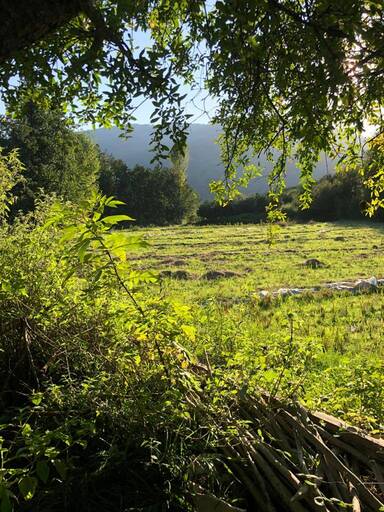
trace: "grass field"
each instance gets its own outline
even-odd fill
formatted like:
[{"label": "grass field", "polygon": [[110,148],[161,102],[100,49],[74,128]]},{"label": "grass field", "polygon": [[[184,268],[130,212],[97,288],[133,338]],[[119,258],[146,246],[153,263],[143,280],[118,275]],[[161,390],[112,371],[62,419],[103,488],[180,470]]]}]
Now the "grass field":
[{"label": "grass field", "polygon": [[[309,286],[332,281],[384,275],[384,225],[344,224],[324,224],[288,225],[280,228],[271,237],[267,226],[259,225],[214,226],[157,228],[146,230],[145,235],[152,247],[145,253],[134,257],[139,267],[160,271],[169,270],[173,271],[184,270],[188,272],[188,279],[177,282],[173,279],[166,282],[165,287],[170,294],[195,300],[211,297],[228,298],[242,297],[261,289],[271,289],[289,286]],[[201,278],[207,271],[232,271],[239,275],[236,278],[203,283]],[[325,266],[317,269],[308,269],[301,264],[308,258],[318,258]]]},{"label": "grass field", "polygon": [[[266,225],[253,225],[154,228],[142,230],[151,247],[143,252],[131,256],[133,266],[158,272],[172,272],[171,277],[162,277],[154,289],[164,296],[192,307],[201,357],[232,368],[235,375],[249,385],[257,384],[281,393],[294,393],[308,404],[342,416],[351,421],[377,429],[384,423],[384,382],[383,367],[384,297],[382,292],[355,294],[326,291],[264,302],[260,301],[258,292],[263,289],[272,290],[282,287],[302,287],[319,285],[335,281],[384,276],[384,226],[380,224],[315,223],[311,224],[287,224],[271,235]],[[325,265],[315,269],[302,265],[308,258],[317,258]],[[208,272],[233,272],[231,277],[215,276],[211,281],[203,277]]]}]

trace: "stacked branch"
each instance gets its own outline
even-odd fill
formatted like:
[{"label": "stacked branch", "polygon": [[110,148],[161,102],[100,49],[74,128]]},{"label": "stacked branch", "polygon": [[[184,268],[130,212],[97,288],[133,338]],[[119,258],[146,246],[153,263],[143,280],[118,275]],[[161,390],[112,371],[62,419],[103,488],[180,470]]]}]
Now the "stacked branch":
[{"label": "stacked branch", "polygon": [[[286,511],[298,512],[311,511],[333,512],[345,509],[355,512],[377,512],[384,509],[384,440],[368,436],[362,431],[326,414],[309,412],[297,403],[289,405],[265,395],[256,399],[249,396],[243,398],[221,426],[236,419],[241,420],[237,431],[238,435],[231,439],[225,437],[219,451],[230,469],[237,486],[244,490],[242,509],[271,512]],[[201,490],[194,499],[197,511],[214,510],[218,512],[242,510],[218,499],[214,507],[204,508],[199,505],[204,494]]]}]

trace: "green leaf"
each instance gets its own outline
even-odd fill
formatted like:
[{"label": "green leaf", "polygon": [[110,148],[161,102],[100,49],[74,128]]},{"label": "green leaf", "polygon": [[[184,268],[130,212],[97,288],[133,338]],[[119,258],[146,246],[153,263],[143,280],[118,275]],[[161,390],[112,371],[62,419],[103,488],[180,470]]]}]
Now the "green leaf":
[{"label": "green leaf", "polygon": [[65,275],[62,283],[63,285],[76,273],[76,269],[73,268],[69,270],[69,272]]},{"label": "green leaf", "polygon": [[12,512],[13,508],[12,504],[10,500],[9,492],[3,485],[0,489],[0,512]]},{"label": "green leaf", "polygon": [[38,480],[34,477],[26,476],[27,477],[23,477],[18,483],[18,486],[20,491],[22,495],[25,500],[29,500],[32,499],[35,493],[38,484]]},{"label": "green leaf", "polygon": [[37,392],[33,394],[31,400],[32,403],[37,406],[40,405],[41,401],[42,401],[43,395],[41,392]]},{"label": "green leaf", "polygon": [[79,232],[79,230],[80,230],[78,226],[70,226],[63,229],[63,235],[60,240],[61,243],[65,241],[69,240],[74,237],[75,234]]},{"label": "green leaf", "polygon": [[112,197],[106,198],[105,205],[111,207],[116,207],[116,206],[125,204],[123,201],[117,200]]},{"label": "green leaf", "polygon": [[22,434],[24,437],[28,437],[30,436],[32,432],[32,429],[30,425],[31,424],[25,423],[22,429]]},{"label": "green leaf", "polygon": [[67,472],[67,466],[64,461],[58,459],[54,461],[54,465],[56,470],[62,479],[63,480],[65,480]]},{"label": "green leaf", "polygon": [[103,268],[98,268],[94,274],[93,275],[93,279],[92,277],[93,283],[97,283],[101,277],[103,272]]},{"label": "green leaf", "polygon": [[36,471],[37,475],[42,482],[46,484],[48,480],[50,471],[48,464],[46,461],[38,461],[36,465]]},{"label": "green leaf", "polygon": [[122,215],[124,214],[120,215],[114,215],[105,217],[101,220],[105,223],[110,225],[114,225],[120,222],[125,221],[132,221],[136,220],[127,215]]},{"label": "green leaf", "polygon": [[86,239],[78,246],[77,250],[78,256],[81,262],[83,262],[86,254],[86,252],[91,242],[91,240],[90,239]]},{"label": "green leaf", "polygon": [[116,257],[122,262],[126,260],[126,249],[123,247],[115,247],[117,248],[113,248],[112,251],[115,257]]},{"label": "green leaf", "polygon": [[130,249],[146,248],[150,246],[148,242],[147,242],[140,236],[129,236],[131,237],[126,237],[126,247]]},{"label": "green leaf", "polygon": [[196,329],[194,326],[190,325],[181,325],[181,328],[184,333],[187,337],[193,341],[195,340],[196,334]]}]

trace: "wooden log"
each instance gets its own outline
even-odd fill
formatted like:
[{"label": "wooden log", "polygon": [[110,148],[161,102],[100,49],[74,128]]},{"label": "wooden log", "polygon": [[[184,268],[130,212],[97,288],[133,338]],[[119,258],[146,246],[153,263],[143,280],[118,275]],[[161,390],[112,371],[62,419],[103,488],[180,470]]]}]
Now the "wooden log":
[{"label": "wooden log", "polygon": [[286,509],[292,512],[308,512],[308,510],[305,506],[298,502],[293,502],[292,499],[293,495],[286,486],[283,482],[276,474],[267,461],[261,454],[258,454],[258,456],[253,458],[261,473],[264,473],[268,483],[273,489],[276,495],[281,501],[284,505]]},{"label": "wooden log", "polygon": [[359,494],[364,500],[367,507],[375,512],[381,509],[380,508],[384,506],[384,503],[380,501],[348,467],[341,461],[323,441],[320,436],[316,436],[295,419],[289,412],[283,411],[284,415],[293,425],[298,427],[305,437],[310,440],[313,445],[318,449],[318,451],[326,455],[329,461],[338,471],[344,475],[347,480],[353,484]]},{"label": "wooden log", "polygon": [[336,418],[328,414],[320,412],[314,412],[309,415],[312,420],[317,424],[323,425],[325,429],[333,435],[337,435],[342,441],[359,450],[369,457],[372,456],[377,460],[384,461],[384,439],[380,438],[376,438],[368,435],[362,430],[352,426],[343,421]]},{"label": "wooden log", "polygon": [[331,445],[335,446],[340,449],[347,454],[353,456],[357,460],[365,465],[365,466],[370,467],[370,461],[368,457],[362,452],[353,446],[346,442],[342,441],[343,437],[338,435],[332,434],[323,428],[318,425],[316,428],[324,439]]},{"label": "wooden log", "polygon": [[[234,447],[229,445],[221,449],[231,463],[232,468],[235,474],[237,474],[239,478],[250,494],[254,500],[257,507],[261,510],[265,509],[266,512],[275,512],[274,508],[263,499],[263,496],[246,473],[243,467],[239,465],[237,461],[244,462],[244,458],[236,451]],[[268,508],[265,508],[266,504]]]},{"label": "wooden log", "polygon": [[370,463],[370,466],[372,470],[375,477],[377,483],[376,484],[383,494],[384,496],[384,473],[381,467],[376,461],[372,460]]}]

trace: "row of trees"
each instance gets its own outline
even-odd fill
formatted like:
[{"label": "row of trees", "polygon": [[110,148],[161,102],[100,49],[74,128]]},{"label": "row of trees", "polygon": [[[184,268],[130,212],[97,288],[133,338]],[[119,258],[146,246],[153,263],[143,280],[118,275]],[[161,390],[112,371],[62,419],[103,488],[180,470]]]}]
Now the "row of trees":
[{"label": "row of trees", "polygon": [[106,154],[100,154],[101,168],[99,182],[101,191],[108,196],[113,196],[126,203],[118,208],[119,212],[134,217],[139,224],[144,225],[154,224],[159,225],[178,224],[195,220],[199,200],[197,193],[187,184],[186,171],[187,160],[176,155],[172,158],[170,168],[163,167],[147,168],[138,165],[132,169],[128,168],[124,162]]},{"label": "row of trees", "polygon": [[219,205],[217,202],[205,202],[199,206],[198,214],[201,223],[214,224],[252,223],[264,220],[266,216],[266,209],[269,201],[266,195],[255,194],[245,198],[237,198],[224,206]]},{"label": "row of trees", "polygon": [[[19,182],[13,191],[17,199],[11,210],[13,215],[20,210],[25,212],[33,209],[36,198],[40,193],[55,193],[64,199],[77,203],[88,198],[93,191],[99,190],[107,196],[114,196],[125,203],[119,207],[119,213],[131,216],[141,225],[166,225],[194,221],[198,215],[202,223],[255,222],[265,219],[268,198],[259,194],[246,198],[237,199],[222,207],[213,202],[202,204],[198,210],[198,197],[188,184],[186,174],[188,163],[188,152],[170,152],[170,167],[156,167],[151,169],[140,166],[130,170],[124,162],[102,152],[87,136],[72,129],[61,112],[53,110],[44,110],[29,102],[24,105],[22,116],[16,120],[3,116],[0,125],[0,145],[8,153],[17,147],[21,161],[24,165],[23,180]],[[372,192],[366,185],[367,180],[380,174],[383,157],[382,142],[379,136],[376,142],[366,154],[364,168],[324,177],[313,187],[311,208],[304,210],[300,209],[300,188],[296,187],[285,192],[282,197],[283,209],[290,218],[301,220],[315,220],[326,221],[363,218]],[[383,217],[376,212],[375,218]]]},{"label": "row of trees", "polygon": [[308,209],[301,209],[300,204],[300,195],[302,191],[300,187],[293,188],[282,194],[283,209],[290,218],[301,220],[333,221],[345,219],[350,220],[367,219],[367,215],[375,220],[383,221],[383,214],[381,194],[383,189],[384,139],[383,135],[378,134],[369,145],[369,149],[365,151],[362,163],[334,174],[325,176],[314,185],[312,191],[312,201]]},{"label": "row of trees", "polygon": [[[367,152],[364,168],[341,172],[323,177],[312,187],[312,201],[308,209],[301,209],[300,198],[303,191],[300,186],[288,189],[281,195],[281,209],[289,219],[301,221],[315,220],[320,221],[355,220],[366,220],[372,200],[372,190],[366,185],[371,176],[377,176],[380,172],[383,153],[381,149],[377,147]],[[202,204],[198,211],[200,222],[214,224],[251,223],[266,220],[269,200],[266,195],[257,194],[246,198],[238,198],[223,207],[214,202],[207,202]],[[382,221],[384,216],[381,208],[372,212],[372,218],[376,221]]]},{"label": "row of trees", "polygon": [[92,193],[98,190],[107,195],[113,195],[125,203],[120,208],[122,213],[132,216],[142,225],[155,224],[162,225],[179,223],[192,220],[196,212],[198,201],[197,195],[188,185],[186,176],[187,156],[174,154],[169,168],[161,167],[150,169],[138,166],[132,170],[127,167],[125,163],[101,152],[98,146],[87,136],[72,129],[61,112],[53,110],[48,111],[36,107],[32,102],[24,104],[22,116],[16,120],[4,116],[0,123],[0,145],[6,153],[18,148],[20,159],[24,167],[21,179],[12,192],[17,197],[10,211],[13,216],[19,211],[27,212],[33,209],[37,197],[42,193],[50,194],[54,193],[66,200],[77,203],[89,198]]},{"label": "row of trees", "polygon": [[[309,208],[303,210],[300,206],[300,195],[302,191],[300,187],[293,187],[283,193],[281,210],[286,214],[288,219],[300,221],[315,220],[320,221],[355,220],[368,220],[366,211],[369,204],[370,196],[369,191],[365,185],[363,176],[357,171],[346,172],[322,177],[314,186],[312,193],[312,202]],[[225,206],[221,206],[214,202],[206,202],[199,207],[198,215],[202,224],[219,224],[252,223],[266,220],[267,214],[268,197],[256,194],[250,197],[237,199]],[[381,209],[374,213],[373,219],[382,221],[384,216]]]},{"label": "row of trees", "polygon": [[[299,202],[300,190],[298,187],[287,190],[283,195],[283,209],[289,218],[300,220],[333,221],[345,219],[354,220],[366,218],[366,210],[369,198],[368,191],[364,184],[364,180],[360,173],[356,171],[329,175],[323,177],[314,185],[313,189],[312,202],[309,208],[304,210],[300,208]],[[376,212],[376,219],[380,212]]]}]

